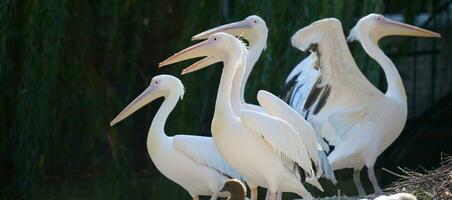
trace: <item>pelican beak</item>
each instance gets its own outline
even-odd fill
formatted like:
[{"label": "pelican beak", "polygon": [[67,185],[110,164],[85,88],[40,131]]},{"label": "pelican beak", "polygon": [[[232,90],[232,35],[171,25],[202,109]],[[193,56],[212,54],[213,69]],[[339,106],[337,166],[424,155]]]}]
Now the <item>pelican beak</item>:
[{"label": "pelican beak", "polygon": [[205,39],[207,38],[211,35],[218,32],[224,32],[234,36],[240,36],[244,34],[251,26],[247,21],[243,20],[244,21],[235,22],[227,24],[214,28],[211,29],[198,34],[192,37],[192,41],[197,40]]},{"label": "pelican beak", "polygon": [[124,109],[110,122],[110,126],[112,126],[126,118],[145,105],[162,96],[153,91],[155,91],[157,87],[156,85],[151,85],[136,98]]},{"label": "pelican beak", "polygon": [[198,61],[195,63],[184,69],[183,69],[181,74],[184,75],[193,72],[197,71],[205,67],[209,66],[218,62],[221,62],[221,60],[215,58],[209,57],[207,57],[203,59]]},{"label": "pelican beak", "polygon": [[424,29],[414,26],[399,22],[392,20],[386,18],[384,22],[383,23],[388,26],[384,27],[388,30],[386,30],[387,34],[385,35],[395,35],[406,36],[427,37],[432,37],[441,38],[441,35],[437,33]]},{"label": "pelican beak", "polygon": [[187,48],[177,53],[165,60],[160,63],[159,62],[159,67],[161,67],[182,61],[194,58],[201,57],[206,57],[201,60],[200,60],[186,68],[182,70],[182,75],[187,74],[198,70],[218,62],[220,62],[220,60],[210,56],[214,54],[212,54],[212,45],[214,45],[213,40],[209,39]]}]

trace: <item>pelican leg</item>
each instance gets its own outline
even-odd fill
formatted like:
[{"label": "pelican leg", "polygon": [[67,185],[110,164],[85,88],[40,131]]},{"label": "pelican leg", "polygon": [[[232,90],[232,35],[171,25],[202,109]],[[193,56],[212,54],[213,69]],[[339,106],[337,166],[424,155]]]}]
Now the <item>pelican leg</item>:
[{"label": "pelican leg", "polygon": [[265,200],[268,200],[270,195],[270,190],[268,188],[267,191],[266,195]]},{"label": "pelican leg", "polygon": [[304,192],[300,193],[296,193],[301,196],[303,200],[312,200],[314,199],[310,193],[303,187],[302,190]]},{"label": "pelican leg", "polygon": [[251,200],[257,200],[258,196],[258,192],[257,187],[253,187],[255,188],[251,188]]},{"label": "pelican leg", "polygon": [[358,195],[361,197],[364,197],[365,195],[365,191],[361,182],[360,175],[361,169],[356,170],[356,168],[353,173],[353,180],[356,187],[358,191]]},{"label": "pelican leg", "polygon": [[197,195],[195,196],[194,197],[193,195],[192,200],[199,200],[199,196]]},{"label": "pelican leg", "polygon": [[378,182],[375,175],[374,169],[373,165],[372,167],[368,167],[368,176],[374,188],[375,193],[380,194],[382,193],[382,190],[378,183]]},{"label": "pelican leg", "polygon": [[[276,195],[277,200],[282,200],[282,192],[278,192],[277,190]],[[269,200],[270,196],[270,190],[267,190],[266,197],[266,198],[264,199]]]},{"label": "pelican leg", "polygon": [[277,200],[282,200],[282,192],[278,192],[277,190]]},{"label": "pelican leg", "polygon": [[275,191],[276,192],[271,192],[270,190],[267,191],[270,191],[269,193],[268,200],[277,200],[277,192]]},{"label": "pelican leg", "polygon": [[217,194],[212,194],[211,198],[209,199],[212,200],[217,200]]}]

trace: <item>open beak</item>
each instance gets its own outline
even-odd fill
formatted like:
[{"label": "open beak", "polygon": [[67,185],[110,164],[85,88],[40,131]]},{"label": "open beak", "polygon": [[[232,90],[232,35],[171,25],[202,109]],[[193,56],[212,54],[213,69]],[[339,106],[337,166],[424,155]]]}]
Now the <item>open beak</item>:
[{"label": "open beak", "polygon": [[247,21],[243,20],[244,21],[235,22],[223,25],[203,32],[196,35],[191,38],[194,42],[194,40],[199,40],[208,38],[211,35],[218,32],[224,32],[237,37],[242,35],[251,27],[249,23]]},{"label": "open beak", "polygon": [[212,41],[209,39],[187,48],[177,53],[165,60],[160,63],[159,62],[159,67],[167,66],[168,65],[182,61],[194,58],[201,57],[205,57],[197,62],[182,70],[182,74],[187,74],[198,70],[218,62],[220,62],[220,60],[212,57],[211,58],[212,52],[211,46],[213,45]]},{"label": "open beak", "polygon": [[207,57],[203,59],[198,61],[195,63],[184,69],[183,69],[181,74],[184,75],[189,73],[194,72],[203,68],[209,66],[218,62],[221,62],[221,60],[215,58],[209,57]]},{"label": "open beak", "polygon": [[391,33],[386,35],[396,35],[406,36],[427,37],[435,37],[440,38],[441,36],[440,34],[424,29],[414,26],[399,22],[385,18],[387,19],[382,23],[385,23],[387,26],[388,31]]},{"label": "open beak", "polygon": [[151,85],[136,98],[124,109],[110,122],[110,126],[112,126],[126,118],[145,105],[160,97],[157,93],[154,92],[157,87],[155,86],[157,85]]}]

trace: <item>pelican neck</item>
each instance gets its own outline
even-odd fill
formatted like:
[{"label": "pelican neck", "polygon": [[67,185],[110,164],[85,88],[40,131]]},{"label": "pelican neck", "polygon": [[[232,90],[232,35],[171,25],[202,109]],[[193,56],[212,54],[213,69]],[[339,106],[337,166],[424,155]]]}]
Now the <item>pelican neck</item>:
[{"label": "pelican neck", "polygon": [[169,115],[176,105],[179,99],[179,95],[171,92],[168,94],[163,96],[164,100],[154,117],[151,124],[148,135],[148,140],[155,141],[161,140],[163,138],[167,137],[164,131],[166,121]]},{"label": "pelican neck", "polygon": [[223,61],[224,66],[223,66],[221,78],[219,87],[217,95],[215,110],[215,115],[220,114],[232,115],[236,116],[239,114],[234,112],[232,107],[231,102],[237,107],[235,108],[237,112],[241,109],[240,99],[238,95],[232,95],[231,93],[232,87],[234,80],[235,75],[238,67],[246,62],[245,51],[244,53],[243,50],[234,51],[230,53],[228,57]]},{"label": "pelican neck", "polygon": [[258,36],[256,41],[250,41],[250,46],[249,50],[247,54],[246,65],[244,70],[242,79],[240,81],[240,95],[241,101],[242,103],[246,103],[245,98],[245,91],[247,82],[249,78],[250,74],[261,55],[266,46],[267,38],[267,33],[266,33],[261,36]]},{"label": "pelican neck", "polygon": [[385,93],[385,95],[391,98],[402,102],[406,102],[406,94],[401,77],[395,65],[390,59],[378,46],[378,40],[372,40],[368,37],[360,37],[364,40],[360,40],[363,47],[367,54],[375,60],[381,67],[384,71],[387,83],[387,90]]}]

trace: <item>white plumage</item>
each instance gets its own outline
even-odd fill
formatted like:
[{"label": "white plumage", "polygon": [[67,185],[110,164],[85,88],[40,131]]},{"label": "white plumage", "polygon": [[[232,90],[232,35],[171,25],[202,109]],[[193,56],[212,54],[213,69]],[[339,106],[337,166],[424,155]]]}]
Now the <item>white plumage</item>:
[{"label": "white plumage", "polygon": [[294,85],[286,96],[289,103],[309,121],[320,135],[326,139],[335,148],[328,157],[333,169],[354,168],[354,180],[360,194],[365,194],[360,181],[359,172],[363,166],[367,166],[368,174],[376,192],[380,192],[381,190],[376,180],[373,167],[378,156],[398,137],[404,126],[407,115],[406,95],[400,75],[392,62],[378,47],[378,39],[390,35],[406,35],[426,37],[438,37],[438,34],[387,19],[380,15],[372,14],[361,19],[355,27],[352,35],[361,42],[365,51],[381,65],[388,81],[388,88],[385,95],[370,83],[358,68],[348,48],[340,21],[334,18],[319,20],[296,32],[292,38],[293,46],[303,51],[308,50],[312,52],[308,59],[302,62],[289,77],[287,83]]},{"label": "white plumage", "polygon": [[396,193],[398,194],[390,195],[391,196],[382,195],[374,199],[375,200],[417,200],[417,198],[413,195],[409,193]]},{"label": "white plumage", "polygon": [[[233,110],[231,101],[239,101],[237,94],[234,98],[231,93],[236,71],[241,65],[245,65],[246,49],[243,43],[233,36],[223,33],[215,33],[207,40],[185,49],[159,64],[163,66],[184,60],[197,57],[206,57],[183,70],[183,75],[206,67],[206,61],[215,59],[223,61],[224,65],[217,96],[214,117],[212,121],[212,134],[216,145],[219,151],[230,164],[241,174],[252,189],[261,186],[269,188],[271,199],[276,198],[276,191],[289,192],[294,192],[308,199],[313,198],[302,184],[303,179],[297,166],[301,167],[307,175],[313,177],[314,173],[307,151],[297,132],[286,122],[278,118],[273,117],[265,113],[243,109]],[[257,199],[256,191],[252,191],[252,199]]]},{"label": "white plumage", "polygon": [[[231,94],[231,102],[233,110],[238,114],[237,110],[250,110],[270,115],[275,118],[279,118],[292,126],[294,130],[298,132],[304,145],[312,142],[312,146],[308,146],[309,159],[313,160],[313,163],[317,169],[317,178],[323,175],[334,182],[336,181],[333,173],[327,159],[326,154],[321,147],[320,149],[312,138],[317,138],[323,147],[327,147],[321,138],[316,135],[309,123],[298,115],[293,109],[274,95],[268,92],[263,91],[259,92],[258,97],[260,106],[247,103],[244,98],[244,92],[246,83],[253,68],[266,46],[268,34],[268,29],[264,20],[257,15],[252,15],[243,20],[220,26],[203,32],[192,37],[192,40],[204,39],[213,34],[219,32],[224,32],[246,39],[249,43],[249,50],[246,55],[246,65],[238,66],[237,71],[234,77]],[[322,189],[316,180],[311,183]],[[238,95],[240,99],[240,105],[236,100]]]},{"label": "white plumage", "polygon": [[[184,188],[194,199],[198,199],[200,195],[212,195],[211,199],[215,199],[226,180],[230,178],[240,178],[239,174],[224,160],[218,152],[213,142],[212,138],[208,137],[185,135],[177,135],[173,137],[169,137],[165,134],[164,130],[166,119],[177,103],[179,99],[182,99],[184,92],[183,86],[178,78],[168,75],[160,75],[153,78],[148,88],[122,111],[110,124],[113,125],[121,121],[139,109],[157,98],[164,97],[165,99],[155,116],[150,127],[147,139],[147,148],[150,156],[155,165],[161,173]],[[219,195],[224,197],[224,194]]]},{"label": "white plumage", "polygon": [[328,161],[327,156],[323,149],[317,141],[323,141],[315,132],[312,126],[298,113],[292,108],[279,98],[272,94],[266,91],[260,90],[257,97],[259,103],[265,111],[271,115],[280,119],[284,121],[290,125],[298,135],[299,138],[306,148],[307,153],[309,157],[313,162],[317,169],[316,176],[319,177],[324,176],[335,183],[336,181],[334,174]]}]

